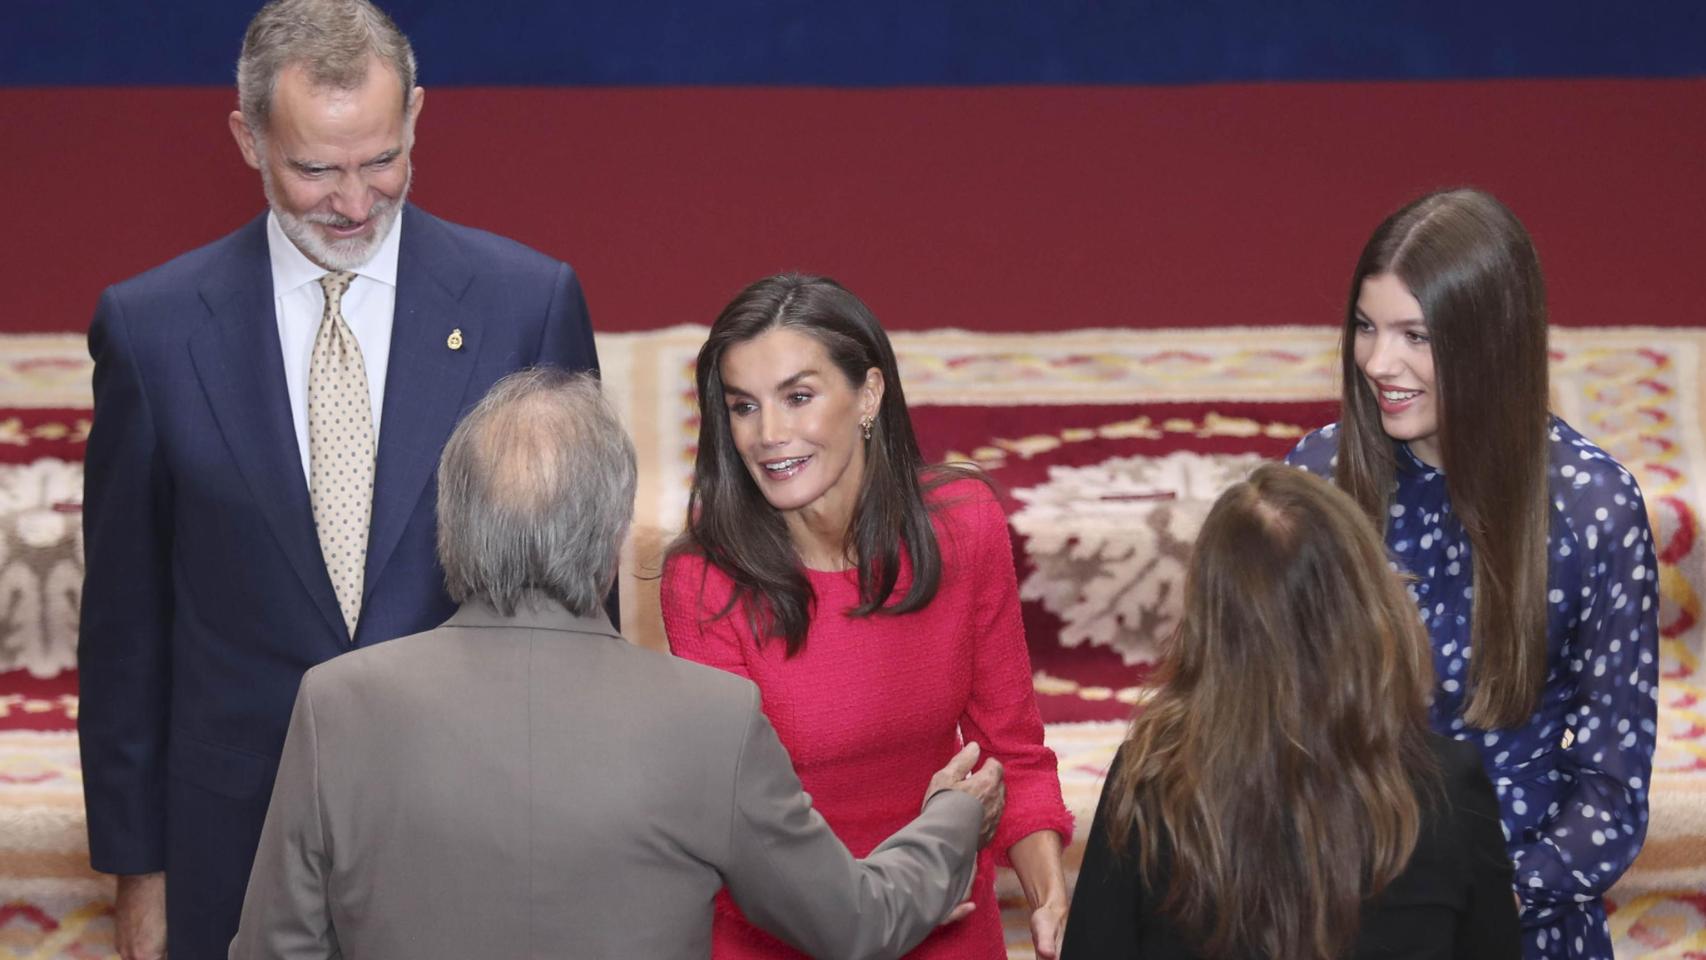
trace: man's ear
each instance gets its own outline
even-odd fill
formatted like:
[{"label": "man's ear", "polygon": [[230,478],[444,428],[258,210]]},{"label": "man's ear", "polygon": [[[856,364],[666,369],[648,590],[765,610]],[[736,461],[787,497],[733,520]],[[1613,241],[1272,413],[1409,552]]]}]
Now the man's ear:
[{"label": "man's ear", "polygon": [[262,166],[255,135],[243,117],[241,111],[233,110],[228,117],[228,123],[233,137],[246,163],[252,168],[259,170]]},{"label": "man's ear", "polygon": [[415,125],[424,106],[425,91],[423,87],[417,86],[410,92],[410,99],[406,112],[405,138],[408,143],[413,141]]}]

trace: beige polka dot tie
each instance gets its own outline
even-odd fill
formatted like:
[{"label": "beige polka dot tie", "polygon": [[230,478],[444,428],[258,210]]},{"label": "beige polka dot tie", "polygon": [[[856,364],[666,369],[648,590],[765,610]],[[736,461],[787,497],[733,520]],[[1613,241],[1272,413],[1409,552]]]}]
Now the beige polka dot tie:
[{"label": "beige polka dot tie", "polygon": [[351,272],[335,271],[319,279],[325,295],[323,315],[311,355],[308,389],[308,428],[311,504],[324,561],[350,635],[354,636],[360,609],[373,492],[375,445],[369,387],[360,346],[341,313],[341,298],[355,277]]}]

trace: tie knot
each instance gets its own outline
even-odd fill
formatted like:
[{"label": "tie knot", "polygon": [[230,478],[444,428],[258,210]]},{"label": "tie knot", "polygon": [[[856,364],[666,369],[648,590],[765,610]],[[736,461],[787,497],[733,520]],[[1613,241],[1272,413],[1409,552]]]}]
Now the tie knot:
[{"label": "tie knot", "polygon": [[347,271],[332,271],[325,274],[320,278],[319,282],[324,292],[328,306],[335,306],[340,303],[341,297],[355,278],[355,274]]}]

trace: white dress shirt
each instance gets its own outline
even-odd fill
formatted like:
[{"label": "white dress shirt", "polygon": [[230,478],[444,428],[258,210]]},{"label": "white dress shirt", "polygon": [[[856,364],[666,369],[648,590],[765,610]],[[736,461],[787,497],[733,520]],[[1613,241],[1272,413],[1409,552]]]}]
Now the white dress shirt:
[{"label": "white dress shirt", "polygon": [[[291,412],[304,475],[311,483],[307,420],[307,385],[312,351],[324,308],[324,293],[318,281],[328,271],[309,260],[284,234],[275,214],[268,212],[267,235],[275,300],[275,308]],[[398,216],[371,260],[352,271],[357,275],[341,300],[341,313],[359,343],[369,386],[375,445],[378,441],[395,306],[399,240],[403,217]]]}]

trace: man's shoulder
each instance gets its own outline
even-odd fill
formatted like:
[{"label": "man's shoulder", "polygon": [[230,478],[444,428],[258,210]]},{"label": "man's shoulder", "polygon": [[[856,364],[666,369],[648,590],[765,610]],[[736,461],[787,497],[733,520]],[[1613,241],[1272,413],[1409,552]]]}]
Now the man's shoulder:
[{"label": "man's shoulder", "polygon": [[419,231],[419,237],[424,243],[453,246],[467,264],[478,268],[502,268],[553,272],[566,265],[559,260],[513,239],[486,230],[457,223],[436,216],[411,203],[405,210],[403,231],[406,243],[412,242],[411,231]]},{"label": "man's shoulder", "polygon": [[442,648],[447,640],[444,629],[438,628],[355,649],[310,667],[304,675],[302,683],[304,689],[312,688],[318,691],[345,689],[373,681],[398,680],[433,659],[434,650]]},{"label": "man's shoulder", "polygon": [[646,691],[645,695],[656,700],[660,710],[680,710],[691,716],[708,718],[714,716],[730,722],[743,722],[758,706],[758,689],[750,680],[713,667],[677,657],[667,652],[641,647],[625,641],[611,646],[605,651],[613,673],[621,672],[635,689]]},{"label": "man's shoulder", "polygon": [[[746,679],[613,637],[566,636],[533,646],[524,659],[536,671],[555,659],[572,675],[597,679],[598,685],[622,691],[625,698],[642,700],[662,711],[680,710],[702,722],[713,718],[742,723],[758,706],[757,687]],[[437,685],[448,668],[469,683],[476,682],[465,670],[475,660],[499,673],[506,672],[499,660],[506,656],[496,638],[504,634],[442,626],[426,631],[354,650],[312,667],[302,683],[318,695],[367,701],[386,698],[386,692]]]}]

